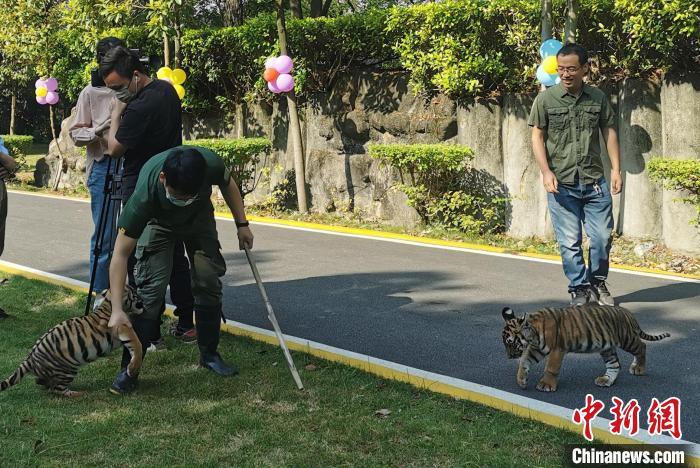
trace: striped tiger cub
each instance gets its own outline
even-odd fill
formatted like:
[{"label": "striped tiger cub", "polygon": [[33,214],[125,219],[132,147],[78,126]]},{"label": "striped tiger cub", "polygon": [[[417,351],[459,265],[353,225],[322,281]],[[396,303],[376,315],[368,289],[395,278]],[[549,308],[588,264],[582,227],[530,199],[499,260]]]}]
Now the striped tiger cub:
[{"label": "striped tiger cub", "polygon": [[[112,311],[111,296],[108,290],[101,293],[104,299],[94,311],[86,316],[71,318],[53,327],[38,340],[26,358],[10,377],[0,383],[0,392],[19,383],[24,376],[31,373],[36,377],[37,384],[45,386],[50,392],[68,397],[79,397],[85,392],[70,391],[69,386],[77,374],[79,367],[109,353],[123,344],[130,352],[132,357],[128,367],[129,374],[133,376],[138,374],[142,359],[142,348],[139,340],[132,328],[124,325],[117,330],[108,329],[108,324]],[[124,310],[127,314],[135,315],[143,313],[143,305],[134,288],[127,285],[123,300]]]},{"label": "striped tiger cub", "polygon": [[618,306],[606,306],[590,303],[585,305],[562,308],[544,308],[532,314],[517,318],[509,307],[502,309],[502,315],[505,321],[502,337],[509,358],[520,358],[516,381],[521,388],[526,389],[530,366],[548,355],[544,374],[537,386],[537,390],[549,392],[557,389],[558,377],[564,355],[569,352],[580,353],[600,352],[607,369],[605,374],[594,379],[597,386],[608,387],[613,385],[619,374],[620,364],[616,351],[618,347],[635,356],[628,372],[634,375],[641,375],[645,374],[646,356],[646,345],[641,340],[658,341],[671,336],[668,332],[658,335],[649,335],[643,331],[630,311]]}]

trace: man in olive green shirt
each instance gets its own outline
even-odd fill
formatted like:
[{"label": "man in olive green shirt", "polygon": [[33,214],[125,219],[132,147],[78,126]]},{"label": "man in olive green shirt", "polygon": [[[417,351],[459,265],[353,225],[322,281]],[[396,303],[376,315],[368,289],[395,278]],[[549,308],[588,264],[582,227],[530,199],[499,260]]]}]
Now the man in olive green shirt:
[{"label": "man in olive green shirt", "polygon": [[[222,285],[219,278],[225,274],[226,264],[221,254],[211,198],[212,185],[218,185],[236,223],[240,248],[245,245],[252,249],[253,237],[246,220],[241,194],[220,157],[206,148],[179,146],[153,156],[141,169],[135,189],[118,221],[118,234],[110,267],[110,280],[113,310],[108,327],[133,326],[145,350],[158,332],[165,294],[173,266],[173,252],[176,242],[183,241],[191,264],[191,277],[200,359],[200,365],[222,376],[234,375],[238,370],[225,363],[217,351],[222,311]],[[135,277],[139,295],[143,302],[143,313],[129,321],[121,306],[127,271],[127,260],[135,248],[137,261]],[[110,390],[114,393],[121,394],[131,392],[136,387],[137,376],[129,374],[123,361],[122,368]]]},{"label": "man in olive green shirt", "polygon": [[[622,186],[619,159],[619,150],[614,113],[606,96],[601,90],[583,83],[583,78],[588,72],[588,54],[584,48],[576,44],[567,44],[557,53],[558,71],[561,82],[538,95],[533,105],[528,123],[532,128],[533,151],[542,174],[544,186],[548,193],[548,206],[562,258],[564,271],[568,279],[572,305],[580,305],[592,300],[604,305],[615,305],[606,284],[609,267],[609,256],[613,223],[611,194],[620,193]],[[610,188],[604,176],[600,140],[601,132],[611,161]],[[582,223],[590,240],[588,269],[585,263],[582,245]]]}]

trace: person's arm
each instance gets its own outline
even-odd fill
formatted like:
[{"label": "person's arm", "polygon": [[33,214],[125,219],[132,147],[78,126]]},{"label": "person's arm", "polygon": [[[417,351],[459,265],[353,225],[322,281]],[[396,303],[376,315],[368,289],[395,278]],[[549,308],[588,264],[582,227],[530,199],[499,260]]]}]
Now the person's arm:
[{"label": "person's arm", "polygon": [[113,100],[111,118],[111,125],[107,137],[107,147],[106,154],[107,154],[116,159],[124,155],[124,154],[128,148],[122,144],[115,138],[121,122],[121,116],[126,106],[126,104],[115,98]]},{"label": "person's arm", "polygon": [[[242,196],[236,182],[230,177],[228,185],[224,187],[220,187],[223,197],[231,212],[235,222],[240,223],[247,222]],[[253,248],[253,236],[252,232],[248,226],[238,228],[239,247],[242,251],[244,244],[247,245],[249,249]]]},{"label": "person's arm", "polygon": [[[3,151],[0,151],[0,178],[3,178],[9,175],[10,173],[15,171],[18,167],[16,161],[8,154]],[[3,168],[4,170],[4,175],[3,172]]]},{"label": "person's arm", "polygon": [[616,130],[612,127],[604,127],[602,130],[603,137],[605,141],[607,150],[611,164],[611,192],[613,195],[621,192],[623,184],[620,168],[619,143]]},{"label": "person's arm", "polygon": [[548,164],[545,143],[545,130],[539,127],[533,126],[531,135],[532,137],[532,145],[535,158],[543,177],[543,184],[548,193],[558,193],[558,182],[556,176],[550,169]]},{"label": "person's arm", "polygon": [[123,295],[126,283],[128,258],[136,247],[137,240],[126,235],[120,230],[117,237],[109,269],[110,289],[112,301],[112,313],[107,327],[118,329],[119,326],[124,325],[131,327],[130,321],[123,309]]}]

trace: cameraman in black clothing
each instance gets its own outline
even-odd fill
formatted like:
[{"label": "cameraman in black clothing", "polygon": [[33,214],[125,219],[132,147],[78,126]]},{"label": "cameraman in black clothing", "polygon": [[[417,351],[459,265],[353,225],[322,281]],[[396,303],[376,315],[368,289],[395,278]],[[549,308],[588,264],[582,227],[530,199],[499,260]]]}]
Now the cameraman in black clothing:
[{"label": "cameraman in black clothing", "polygon": [[[113,158],[124,157],[122,193],[124,206],[134,191],[141,167],[154,155],[182,144],[181,103],[173,86],[167,82],[150,78],[137,54],[121,45],[110,50],[101,61],[99,71],[106,85],[115,91],[117,100],[113,106],[107,153]],[[193,308],[194,302],[190,281],[190,268],[182,241],[175,244],[172,274],[170,278],[170,294],[180,321],[172,333],[176,338],[189,343],[197,342],[193,319]],[[142,326],[143,330],[135,330],[144,343],[158,343],[160,336],[160,325],[148,323]],[[129,281],[134,285],[133,270],[137,259],[132,255],[129,264]],[[129,360],[129,353],[125,351],[123,359]],[[137,251],[136,256],[144,255],[143,251]]]}]

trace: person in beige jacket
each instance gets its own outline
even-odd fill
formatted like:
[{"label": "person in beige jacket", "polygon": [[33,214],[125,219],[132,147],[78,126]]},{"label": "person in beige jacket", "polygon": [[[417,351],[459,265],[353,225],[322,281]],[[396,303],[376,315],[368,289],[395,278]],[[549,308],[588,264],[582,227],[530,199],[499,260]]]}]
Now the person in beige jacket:
[{"label": "person in beige jacket", "polygon": [[[72,139],[76,146],[84,146],[86,150],[86,185],[90,191],[92,217],[94,225],[94,229],[90,245],[90,271],[92,275],[94,260],[94,250],[98,235],[98,224],[105,195],[104,190],[105,181],[109,167],[114,168],[114,164],[109,162],[109,158],[104,156],[106,148],[106,137],[110,127],[112,106],[116,94],[98,78],[82,90],[77,101],[74,123],[69,130]],[[114,204],[110,205],[107,215],[107,221],[101,243],[102,248],[97,261],[94,283],[95,290],[99,292],[109,288],[109,261],[112,243],[115,236],[115,227],[112,221]],[[97,62],[113,47],[124,44],[119,38],[107,37],[97,43]]]}]

